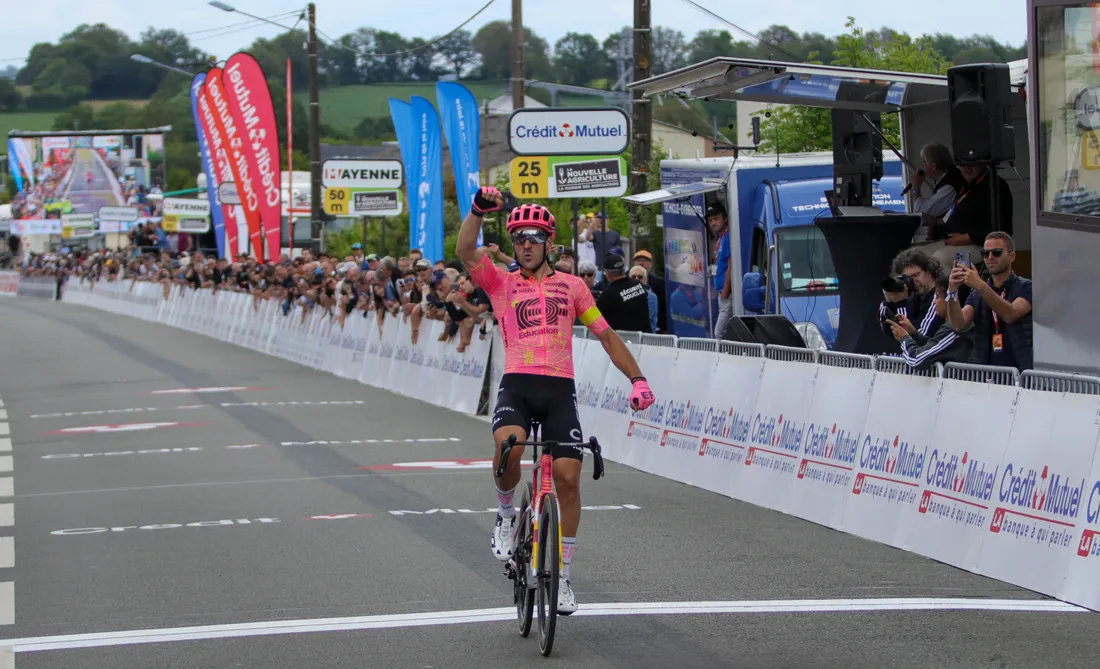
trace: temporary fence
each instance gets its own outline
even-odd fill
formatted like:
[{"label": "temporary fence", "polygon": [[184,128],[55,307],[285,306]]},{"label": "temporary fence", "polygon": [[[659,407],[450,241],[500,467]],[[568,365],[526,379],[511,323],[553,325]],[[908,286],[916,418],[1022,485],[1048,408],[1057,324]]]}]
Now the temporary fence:
[{"label": "temporary fence", "polygon": [[[729,342],[630,334],[625,338],[659,400],[640,414],[629,409],[630,383],[610,362],[600,342],[578,330],[573,343],[578,408],[585,431],[598,437],[609,460],[912,552],[1100,611],[1100,378],[953,364],[914,373],[900,358],[863,356]],[[343,326],[318,312],[284,314],[278,303],[264,302],[257,311],[248,295],[175,290],[166,301],[159,285],[69,284],[63,300],[187,329],[460,411],[474,411],[485,374],[489,374],[490,410],[503,370],[500,339],[475,341],[464,355],[437,341],[440,323],[421,330],[419,343],[412,346],[403,318],[387,318],[380,329],[374,318],[350,317]]]}]

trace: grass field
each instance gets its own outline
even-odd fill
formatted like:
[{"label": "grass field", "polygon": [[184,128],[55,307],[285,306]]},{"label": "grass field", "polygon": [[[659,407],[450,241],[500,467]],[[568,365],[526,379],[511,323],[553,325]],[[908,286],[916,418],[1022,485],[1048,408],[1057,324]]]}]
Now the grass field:
[{"label": "grass field", "polygon": [[[408,102],[414,96],[421,96],[436,104],[435,83],[410,83],[402,84],[357,85],[320,90],[321,117],[322,123],[344,129],[352,129],[364,118],[390,117],[388,102],[390,97]],[[498,82],[490,83],[463,81],[464,85],[473,93],[482,107],[488,101],[508,93],[506,85]],[[562,94],[557,98],[560,106],[593,106],[601,104],[598,98]],[[300,92],[295,95],[303,104],[308,104],[308,93]]]},{"label": "grass field", "polygon": [[17,112],[0,114],[0,138],[4,145],[3,150],[6,154],[6,138],[9,132],[14,129],[29,131],[42,131],[51,129],[56,112]]}]

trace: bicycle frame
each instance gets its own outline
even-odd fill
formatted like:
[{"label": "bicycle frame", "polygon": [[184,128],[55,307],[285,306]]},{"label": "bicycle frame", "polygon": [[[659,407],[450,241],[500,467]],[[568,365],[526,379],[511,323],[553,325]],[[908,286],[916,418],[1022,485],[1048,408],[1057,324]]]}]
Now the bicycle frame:
[{"label": "bicycle frame", "polygon": [[[500,461],[496,474],[498,478],[504,474],[512,448],[516,446],[531,446],[535,448],[532,454],[534,464],[533,479],[533,491],[531,503],[532,541],[531,565],[538,565],[539,543],[539,524],[544,498],[553,491],[553,448],[558,447],[572,447],[590,450],[594,458],[593,480],[598,480],[604,474],[604,465],[601,448],[596,438],[592,436],[588,442],[570,442],[538,441],[541,426],[536,423],[531,426],[530,435],[532,440],[525,442],[519,442],[514,435],[502,444]],[[561,542],[561,527],[559,523],[557,541],[560,548]]]}]

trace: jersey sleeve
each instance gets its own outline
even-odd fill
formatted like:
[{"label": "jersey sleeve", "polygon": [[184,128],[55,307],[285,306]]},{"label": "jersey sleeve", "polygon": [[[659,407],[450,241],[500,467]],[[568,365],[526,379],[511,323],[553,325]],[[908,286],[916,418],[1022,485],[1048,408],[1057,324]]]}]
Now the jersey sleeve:
[{"label": "jersey sleeve", "polygon": [[582,282],[575,282],[573,287],[574,297],[574,303],[576,314],[583,325],[587,327],[595,334],[599,335],[610,326],[598,308],[589,288]]},{"label": "jersey sleeve", "polygon": [[492,293],[497,287],[501,281],[503,272],[498,268],[493,263],[488,254],[483,253],[477,263],[469,269],[470,278],[476,285],[487,293]]}]

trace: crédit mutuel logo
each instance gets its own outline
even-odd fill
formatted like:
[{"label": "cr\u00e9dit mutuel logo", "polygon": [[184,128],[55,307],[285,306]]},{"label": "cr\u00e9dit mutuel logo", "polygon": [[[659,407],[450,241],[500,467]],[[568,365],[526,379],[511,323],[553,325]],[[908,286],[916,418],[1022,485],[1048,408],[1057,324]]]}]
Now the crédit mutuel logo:
[{"label": "cr\u00e9dit mutuel logo", "polygon": [[575,124],[566,122],[559,124],[545,124],[533,126],[519,125],[515,127],[516,137],[522,139],[556,139],[579,138],[604,138],[625,137],[626,129],[623,124],[606,125],[600,124]]}]

